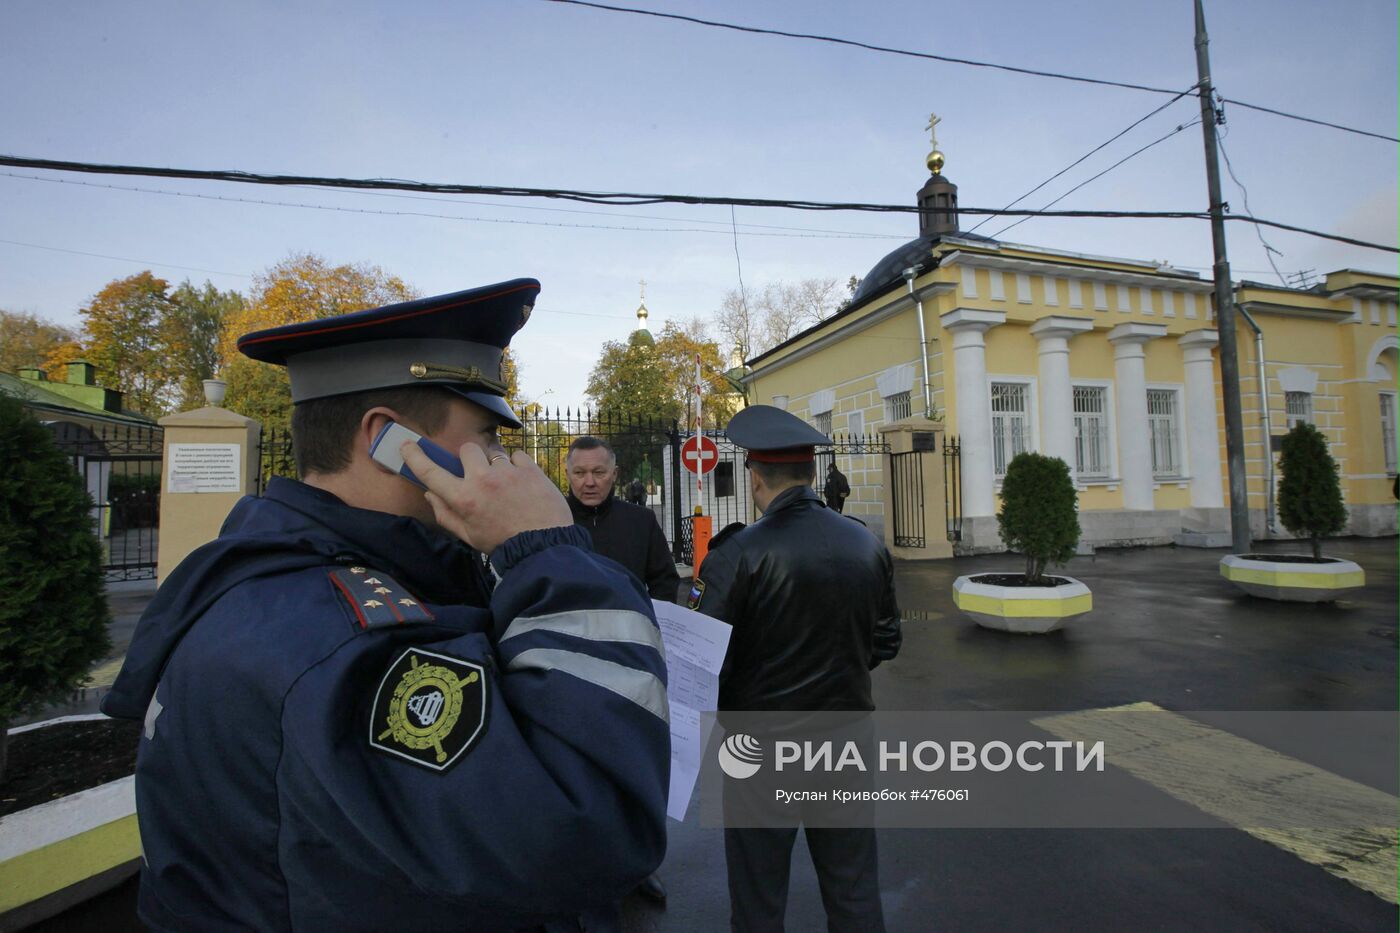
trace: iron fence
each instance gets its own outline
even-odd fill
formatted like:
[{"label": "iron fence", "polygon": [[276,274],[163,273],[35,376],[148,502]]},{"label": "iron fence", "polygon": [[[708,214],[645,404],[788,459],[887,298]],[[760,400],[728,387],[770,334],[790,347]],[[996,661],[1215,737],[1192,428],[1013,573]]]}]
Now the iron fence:
[{"label": "iron fence", "polygon": [[93,502],[92,513],[93,527],[102,545],[102,570],[108,582],[154,578],[156,574],[163,430],[155,425],[124,425],[60,421],[45,423],[60,450],[71,460]]},{"label": "iron fence", "polygon": [[922,548],[926,546],[924,533],[923,450],[891,454],[891,493],[893,532],[893,543],[899,547]]},{"label": "iron fence", "polygon": [[[743,451],[731,444],[722,430],[705,432],[720,448],[715,468],[704,476],[703,490],[695,475],[681,468],[680,446],[687,436],[674,419],[624,419],[611,413],[569,409],[532,409],[522,414],[522,428],[503,430],[501,440],[507,450],[526,450],[563,493],[569,490],[565,458],[573,441],[585,435],[604,439],[617,455],[618,477],[614,494],[625,496],[629,485],[636,479],[643,489],[642,503],[654,512],[677,562],[690,563],[693,559],[692,517],[697,502],[711,519],[714,534],[734,522],[750,522],[754,517]],[[827,465],[839,458],[883,455],[890,446],[876,435],[838,435],[817,450],[816,489],[820,494]],[[265,430],[262,435],[260,454],[260,492],[271,476],[296,476],[289,430]],[[878,488],[884,481],[878,470],[863,471]],[[852,477],[852,490],[863,484]]]},{"label": "iron fence", "polygon": [[945,440],[943,452],[944,462],[944,485],[947,541],[958,542],[962,541],[962,531],[963,509],[961,483],[961,451],[959,439],[955,436],[947,436]]}]

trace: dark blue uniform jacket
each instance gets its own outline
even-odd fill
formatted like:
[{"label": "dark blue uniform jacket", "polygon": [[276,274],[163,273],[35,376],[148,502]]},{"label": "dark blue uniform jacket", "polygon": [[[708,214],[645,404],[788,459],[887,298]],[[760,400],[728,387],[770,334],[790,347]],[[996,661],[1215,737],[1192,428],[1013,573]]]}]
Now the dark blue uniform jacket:
[{"label": "dark blue uniform jacket", "polygon": [[197,550],[166,580],[138,626],[125,665],[102,709],[111,715],[145,720],[135,783],[145,860],[139,907],[146,924],[161,930],[265,930],[510,929],[534,926],[617,900],[656,867],[664,855],[669,749],[664,663],[653,610],[637,582],[591,552],[586,532],[574,526],[519,534],[494,552],[495,586],[470,550],[410,519],[347,507],[332,495],[292,481],[274,479],[265,497],[240,501],[217,540]]}]

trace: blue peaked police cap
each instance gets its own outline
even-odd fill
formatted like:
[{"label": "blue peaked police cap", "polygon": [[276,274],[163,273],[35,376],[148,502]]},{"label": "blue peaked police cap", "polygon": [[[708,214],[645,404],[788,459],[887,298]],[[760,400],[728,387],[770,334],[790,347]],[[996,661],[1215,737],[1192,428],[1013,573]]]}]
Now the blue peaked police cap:
[{"label": "blue peaked police cap", "polygon": [[803,462],[813,460],[815,446],[830,444],[829,438],[813,427],[790,413],[770,405],[754,405],[743,409],[732,417],[725,431],[730,441],[749,452],[751,458],[760,462]]},{"label": "blue peaked police cap", "polygon": [[504,400],[506,389],[501,357],[514,334],[526,323],[541,287],[535,279],[517,279],[493,285],[249,333],[239,338],[236,346],[246,357],[288,368],[293,403],[381,388],[427,385],[446,388],[491,411],[506,425],[518,428],[522,424]]}]

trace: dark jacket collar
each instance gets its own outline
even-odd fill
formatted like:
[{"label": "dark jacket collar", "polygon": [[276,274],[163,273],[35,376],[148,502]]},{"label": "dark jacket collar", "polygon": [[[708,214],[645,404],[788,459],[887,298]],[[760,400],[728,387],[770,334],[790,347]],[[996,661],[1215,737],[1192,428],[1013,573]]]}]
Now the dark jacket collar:
[{"label": "dark jacket collar", "polygon": [[764,517],[786,508],[797,507],[805,503],[811,503],[825,508],[825,504],[810,486],[800,485],[786,489],[775,497],[764,512]]},{"label": "dark jacket collar", "polygon": [[451,598],[457,594],[441,593],[443,581],[466,579],[465,563],[471,560],[473,552],[458,540],[434,531],[415,519],[349,506],[331,493],[288,478],[273,477],[262,499],[285,508],[234,510],[224,528],[222,534],[275,530],[287,534],[303,533],[311,537],[334,539],[341,543],[346,553],[379,569],[428,598]]},{"label": "dark jacket collar", "polygon": [[566,494],[566,498],[576,521],[585,518],[597,518],[607,514],[616,498],[615,489],[596,506],[588,506],[576,497],[571,490]]}]

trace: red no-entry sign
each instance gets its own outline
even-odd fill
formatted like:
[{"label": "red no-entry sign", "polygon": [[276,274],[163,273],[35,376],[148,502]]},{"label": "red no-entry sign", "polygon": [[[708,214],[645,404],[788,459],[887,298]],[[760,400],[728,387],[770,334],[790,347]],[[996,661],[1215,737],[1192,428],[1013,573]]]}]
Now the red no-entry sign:
[{"label": "red no-entry sign", "polygon": [[702,435],[695,435],[685,441],[680,448],[681,463],[688,472],[703,474],[711,471],[717,466],[719,451],[714,441]]}]

